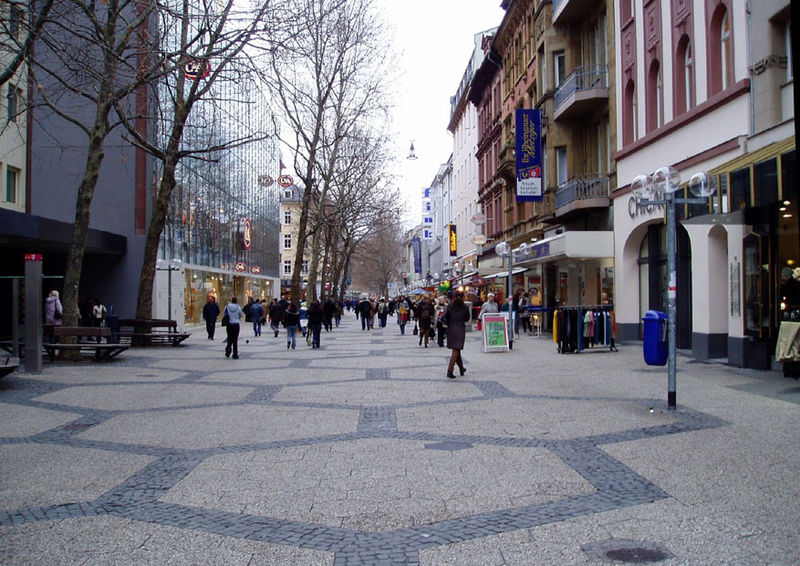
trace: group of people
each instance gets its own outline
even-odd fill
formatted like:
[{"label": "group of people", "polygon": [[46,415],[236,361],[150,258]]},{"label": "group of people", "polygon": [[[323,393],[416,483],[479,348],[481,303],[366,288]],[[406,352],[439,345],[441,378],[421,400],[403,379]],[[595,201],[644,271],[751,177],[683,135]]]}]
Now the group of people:
[{"label": "group of people", "polygon": [[[90,327],[99,327],[105,325],[108,315],[110,314],[108,309],[99,298],[93,297],[78,302],[78,311],[80,318],[79,325]],[[44,323],[48,325],[62,325],[63,317],[63,306],[60,299],[60,295],[58,290],[51,290],[45,299],[44,304]]]},{"label": "group of people", "polygon": [[[287,349],[296,349],[296,336],[299,328],[304,337],[310,332],[312,348],[319,348],[322,328],[331,331],[334,325],[339,326],[341,319],[343,307],[342,303],[329,298],[322,303],[313,300],[307,307],[304,302],[301,306],[289,301],[284,296],[279,300],[275,297],[268,306],[266,301],[250,297],[244,308],[240,305],[237,297],[232,297],[229,303],[221,310],[213,295],[209,295],[203,314],[209,340],[214,340],[216,326],[220,313],[226,330],[226,341],[225,356],[238,359],[238,341],[242,322],[252,322],[254,338],[262,335],[262,328],[267,322],[277,338],[282,324],[287,330]],[[307,328],[302,325],[302,320],[307,320]]]},{"label": "group of people", "polygon": [[466,329],[465,325],[471,320],[471,312],[465,303],[463,293],[456,293],[451,300],[444,296],[433,298],[426,295],[415,301],[403,295],[387,301],[384,297],[378,298],[369,298],[366,294],[362,294],[354,309],[357,318],[361,320],[362,331],[372,330],[377,315],[380,328],[386,327],[387,317],[395,316],[401,335],[405,335],[406,325],[414,320],[414,334],[419,336],[419,345],[427,348],[430,340],[436,338],[439,347],[444,347],[446,339],[447,346],[451,351],[447,372],[447,378],[455,378],[454,370],[457,364],[461,376],[467,372],[461,354],[464,347]]}]

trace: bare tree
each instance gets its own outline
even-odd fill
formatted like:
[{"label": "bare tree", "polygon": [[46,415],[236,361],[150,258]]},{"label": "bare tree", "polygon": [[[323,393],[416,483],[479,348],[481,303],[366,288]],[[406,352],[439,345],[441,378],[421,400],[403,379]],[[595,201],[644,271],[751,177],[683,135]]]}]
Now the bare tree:
[{"label": "bare tree", "polygon": [[[381,75],[383,69],[382,28],[376,18],[376,12],[370,0],[292,0],[290,37],[282,41],[280,49],[271,49],[270,69],[273,76],[273,95],[279,102],[289,134],[282,139],[294,152],[295,171],[305,188],[301,205],[298,238],[292,278],[291,294],[293,298],[299,297],[302,265],[310,226],[309,216],[315,206],[322,210],[330,184],[331,165],[338,157],[340,143],[359,121],[369,120],[372,111],[380,101]],[[320,257],[318,241],[316,256]],[[311,261],[313,270],[317,261]]]},{"label": "bare tree", "polygon": [[[272,2],[265,0],[248,9],[240,9],[238,0],[204,0],[200,2],[184,0],[172,10],[162,10],[157,15],[164,45],[173,45],[174,51],[181,54],[181,66],[153,86],[153,97],[161,102],[158,128],[163,134],[155,138],[146,135],[135,123],[141,116],[127,116],[123,107],[118,109],[134,142],[161,161],[162,171],[147,235],[140,276],[136,315],[139,320],[152,317],[153,287],[159,243],[176,184],[176,171],[179,163],[186,159],[213,159],[226,149],[267,138],[270,134],[263,130],[238,131],[231,123],[225,129],[216,119],[212,125],[200,120],[194,125],[190,119],[195,106],[205,106],[204,117],[220,115],[222,107],[256,103],[254,94],[260,91],[261,85],[256,84],[257,63],[248,52],[248,46],[261,33],[275,34]],[[240,98],[229,98],[228,91],[220,86],[226,84],[240,83],[248,86],[238,89]]]},{"label": "bare tree", "polygon": [[9,16],[0,18],[0,60],[6,55],[11,57],[0,66],[0,85],[7,83],[16,73],[29,55],[32,47],[46,21],[55,0],[45,0],[40,3],[37,10],[36,2],[30,2],[27,15],[23,3],[8,2]]},{"label": "bare tree", "polygon": [[[173,58],[173,54],[151,48],[148,19],[157,7],[156,2],[141,2],[137,0],[110,0],[100,3],[89,0],[64,0],[53,5],[38,37],[36,53],[29,66],[29,73],[36,86],[35,103],[46,105],[54,115],[86,134],[88,140],[85,169],[78,187],[73,230],[64,279],[64,324],[75,325],[78,320],[77,301],[84,254],[90,222],[90,208],[104,156],[104,142],[117,123],[113,110],[121,101],[129,100],[136,89],[163,74]],[[144,59],[140,57],[142,50],[150,51],[151,57]]]}]

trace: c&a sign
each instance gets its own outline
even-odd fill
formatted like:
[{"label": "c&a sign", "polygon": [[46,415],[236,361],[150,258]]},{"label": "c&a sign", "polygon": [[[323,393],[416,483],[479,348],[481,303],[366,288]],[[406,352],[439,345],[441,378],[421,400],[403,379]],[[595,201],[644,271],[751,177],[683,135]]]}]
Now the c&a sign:
[{"label": "c&a sign", "polygon": [[252,242],[252,227],[251,222],[249,218],[243,218],[240,222],[239,227],[239,231],[242,243],[243,250],[249,250],[251,246]]}]

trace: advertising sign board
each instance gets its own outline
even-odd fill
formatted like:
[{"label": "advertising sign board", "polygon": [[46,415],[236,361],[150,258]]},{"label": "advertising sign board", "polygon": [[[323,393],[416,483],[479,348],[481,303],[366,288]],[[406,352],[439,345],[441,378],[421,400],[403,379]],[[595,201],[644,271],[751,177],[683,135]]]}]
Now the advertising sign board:
[{"label": "advertising sign board", "polygon": [[507,315],[499,313],[492,314],[484,314],[482,318],[483,344],[485,352],[496,351],[509,351],[509,329]]}]

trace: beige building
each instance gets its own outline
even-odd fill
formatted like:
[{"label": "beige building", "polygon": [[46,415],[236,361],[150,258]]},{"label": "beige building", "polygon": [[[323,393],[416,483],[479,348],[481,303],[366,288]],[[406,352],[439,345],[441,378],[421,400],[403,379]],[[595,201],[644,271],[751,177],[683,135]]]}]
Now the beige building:
[{"label": "beige building", "polygon": [[[0,207],[25,212],[27,203],[26,180],[26,164],[27,148],[26,139],[27,121],[26,102],[27,69],[24,63],[12,79],[0,87],[0,116],[2,127],[0,131]],[[15,41],[22,41],[25,30],[24,22],[25,10],[22,4],[4,2],[0,9],[0,17],[4,22],[8,22],[8,28]],[[16,53],[6,49],[11,42],[4,40],[0,46],[0,68],[4,69]]]}]

